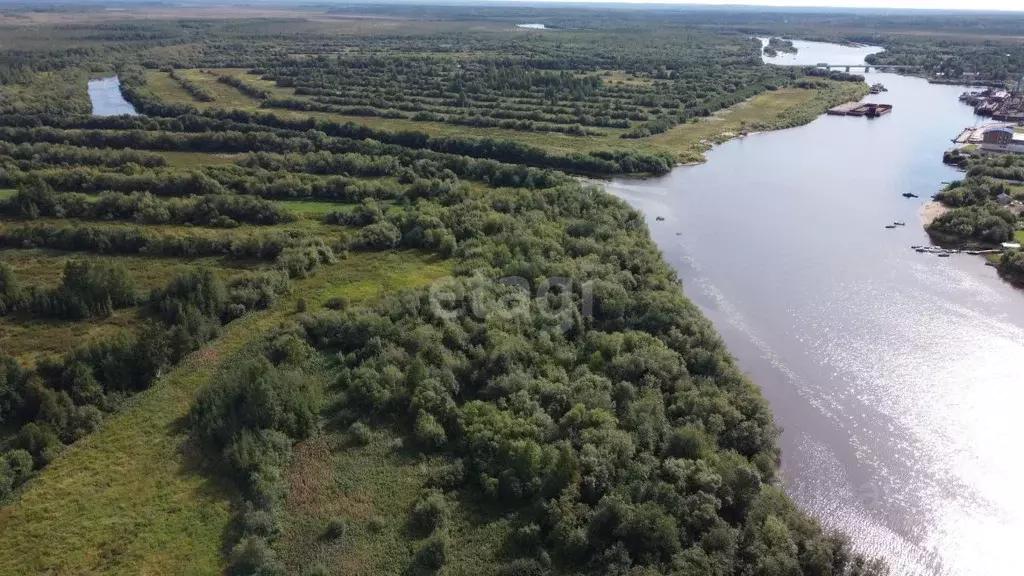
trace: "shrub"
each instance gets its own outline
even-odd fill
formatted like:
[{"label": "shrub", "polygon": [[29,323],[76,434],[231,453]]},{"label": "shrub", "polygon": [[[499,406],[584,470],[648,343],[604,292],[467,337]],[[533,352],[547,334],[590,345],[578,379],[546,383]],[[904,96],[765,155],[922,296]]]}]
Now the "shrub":
[{"label": "shrub", "polygon": [[461,459],[441,467],[433,472],[429,478],[428,485],[446,491],[454,490],[461,487],[465,482],[465,469]]},{"label": "shrub", "polygon": [[436,533],[426,540],[420,548],[416,556],[416,563],[420,568],[432,571],[438,571],[444,564],[446,559],[447,547],[447,537],[442,533]]},{"label": "shrub", "polygon": [[276,576],[285,574],[284,568],[278,561],[272,549],[264,538],[256,536],[250,536],[243,539],[232,549],[229,562],[228,573],[234,576]]},{"label": "shrub", "polygon": [[290,246],[283,249],[277,259],[277,265],[288,273],[291,278],[305,278],[312,274],[320,264],[334,263],[336,259],[331,248],[321,243],[302,246]]},{"label": "shrub", "polygon": [[338,311],[342,310],[347,306],[347,302],[345,298],[339,296],[337,297],[333,297],[329,299],[324,303],[324,307],[329,309]]},{"label": "shrub", "polygon": [[240,521],[243,536],[258,536],[270,541],[276,540],[280,534],[280,527],[277,521],[275,513],[273,509],[259,508],[251,502],[245,502],[245,510],[241,516]]},{"label": "shrub", "polygon": [[413,528],[419,532],[428,534],[436,531],[443,526],[448,510],[447,503],[441,493],[436,491],[430,491],[419,500],[414,506],[410,515],[410,522]]},{"label": "shrub", "polygon": [[31,454],[25,450],[21,449],[13,449],[4,454],[3,458],[14,482],[14,486],[18,486],[25,481],[31,476],[33,469],[33,460]]},{"label": "shrub", "polygon": [[369,426],[361,422],[354,422],[349,428],[349,435],[354,443],[360,446],[364,446],[370,443],[372,439],[372,431]]},{"label": "shrub", "polygon": [[349,524],[347,519],[342,517],[333,517],[327,523],[324,534],[326,538],[334,540],[341,538],[347,533]]},{"label": "shrub", "polygon": [[222,374],[201,392],[188,417],[192,429],[205,446],[215,452],[221,452],[233,475],[256,497],[272,496],[273,488],[265,486],[256,479],[273,483],[278,468],[283,462],[292,441],[308,437],[315,429],[318,418],[317,398],[301,373],[277,368],[261,357],[244,361]]},{"label": "shrub", "polygon": [[301,338],[293,334],[282,334],[271,341],[267,355],[270,360],[276,365],[286,364],[292,366],[301,366],[309,357],[313,351],[311,347]]},{"label": "shrub", "polygon": [[41,425],[30,421],[21,428],[14,442],[14,446],[28,452],[32,457],[37,468],[43,467],[55,458],[62,445],[55,432],[45,424]]},{"label": "shrub", "polygon": [[299,298],[296,304],[296,313],[306,313],[308,306],[307,301],[303,298]]},{"label": "shrub", "polygon": [[369,532],[374,534],[378,534],[383,531],[386,525],[385,521],[379,517],[373,517],[368,520],[367,524],[367,528]]},{"label": "shrub", "polygon": [[371,249],[375,249],[379,250],[397,247],[402,239],[402,235],[398,228],[389,222],[379,222],[366,226],[360,230],[353,241],[356,248]]},{"label": "shrub", "polygon": [[447,437],[443,426],[430,414],[421,410],[417,416],[414,427],[415,438],[418,444],[425,449],[432,450],[442,447],[447,442]]}]

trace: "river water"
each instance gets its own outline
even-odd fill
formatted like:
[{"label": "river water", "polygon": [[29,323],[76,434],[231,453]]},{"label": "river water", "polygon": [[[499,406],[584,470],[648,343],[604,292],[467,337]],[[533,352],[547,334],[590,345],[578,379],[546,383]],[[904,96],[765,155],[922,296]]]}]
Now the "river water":
[{"label": "river water", "polygon": [[[688,294],[714,322],[741,365],[768,397],[782,431],[782,466],[786,491],[828,527],[848,532],[859,550],[886,558],[896,575],[1018,575],[1024,573],[1016,548],[1024,529],[1024,493],[1018,488],[1024,469],[1020,456],[1020,415],[1024,392],[1024,292],[1009,287],[979,256],[940,257],[915,253],[909,246],[929,243],[917,214],[923,202],[959,173],[941,163],[941,155],[962,128],[979,122],[970,108],[956,101],[962,87],[931,85],[919,79],[870,72],[868,82],[883,82],[891,91],[866,99],[893,104],[893,114],[877,119],[823,116],[807,126],[730,141],[707,153],[707,164],[680,168],[655,180],[615,180],[607,188],[646,214],[653,237],[678,272]],[[778,57],[787,64],[855,63],[877,50],[796,41],[800,53]],[[906,221],[906,228],[884,229],[893,221]],[[902,198],[908,190],[922,199]]]},{"label": "river water", "polygon": [[137,113],[132,104],[124,99],[120,91],[120,84],[117,76],[88,81],[88,92],[92,105],[92,114],[96,116],[136,115]]}]

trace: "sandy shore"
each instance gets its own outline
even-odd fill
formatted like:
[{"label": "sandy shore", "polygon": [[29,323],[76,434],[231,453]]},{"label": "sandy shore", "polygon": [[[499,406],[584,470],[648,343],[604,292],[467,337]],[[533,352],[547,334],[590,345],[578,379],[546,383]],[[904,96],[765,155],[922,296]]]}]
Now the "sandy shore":
[{"label": "sandy shore", "polygon": [[923,205],[918,212],[924,226],[928,226],[930,224],[937,218],[949,210],[947,207],[936,201],[929,201]]}]

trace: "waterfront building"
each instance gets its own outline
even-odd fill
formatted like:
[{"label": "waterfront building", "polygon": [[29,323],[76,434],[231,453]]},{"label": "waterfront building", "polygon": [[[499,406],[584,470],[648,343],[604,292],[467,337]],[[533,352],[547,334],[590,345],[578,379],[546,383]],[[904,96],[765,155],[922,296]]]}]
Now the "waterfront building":
[{"label": "waterfront building", "polygon": [[983,129],[982,140],[979,147],[983,152],[998,153],[1020,153],[1024,154],[1024,134],[1019,134],[1015,132],[1012,126],[1004,125],[990,125]]}]

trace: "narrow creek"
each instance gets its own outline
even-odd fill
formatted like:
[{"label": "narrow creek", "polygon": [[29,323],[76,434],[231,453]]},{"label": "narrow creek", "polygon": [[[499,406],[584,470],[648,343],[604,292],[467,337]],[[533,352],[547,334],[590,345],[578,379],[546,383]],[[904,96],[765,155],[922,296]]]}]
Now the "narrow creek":
[{"label": "narrow creek", "polygon": [[[1014,545],[1024,530],[1024,493],[1017,488],[1024,468],[1020,458],[1018,416],[1024,393],[1024,293],[1007,284],[979,257],[963,255],[945,258],[916,253],[909,246],[930,243],[917,213],[942,183],[962,176],[940,160],[958,131],[981,120],[956,100],[963,87],[932,85],[921,79],[871,72],[866,81],[883,83],[890,91],[865,99],[894,105],[893,114],[877,119],[824,116],[803,127],[731,140],[708,153],[706,164],[678,168],[658,180],[614,180],[607,188],[646,214],[652,235],[682,280],[687,293],[712,319],[743,368],[763,390],[783,431],[781,445],[785,489],[826,526],[848,532],[858,549],[887,559],[894,575],[1006,575],[1022,573]],[[879,48],[796,42],[799,53],[766,60],[783,64],[856,63]],[[885,229],[895,221],[906,221],[906,227]],[[905,199],[903,192],[916,193],[921,199]]]}]

